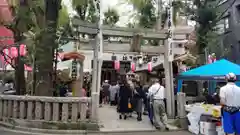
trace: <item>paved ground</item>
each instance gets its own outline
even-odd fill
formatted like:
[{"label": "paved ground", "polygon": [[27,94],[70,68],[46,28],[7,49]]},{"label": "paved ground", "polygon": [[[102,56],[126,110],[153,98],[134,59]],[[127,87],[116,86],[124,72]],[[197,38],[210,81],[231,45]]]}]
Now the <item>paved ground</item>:
[{"label": "paved ground", "polygon": [[[194,135],[186,131],[177,131],[175,132],[151,132],[145,133],[147,132],[143,133],[139,132],[140,133],[110,133],[107,135]],[[101,135],[105,135],[107,134],[103,134]]]},{"label": "paved ground", "polygon": [[[148,116],[143,115],[143,120],[139,122],[136,118],[137,117],[136,114],[133,114],[133,117],[126,120],[119,120],[119,115],[116,111],[116,107],[114,107],[107,105],[102,105],[104,106],[100,108],[99,117],[100,121],[103,126],[104,127],[99,130],[104,131],[110,131],[115,130],[119,131],[124,130],[124,131],[129,130],[140,130],[138,131],[145,130],[155,130],[155,129],[150,123]],[[170,126],[170,129],[176,129],[176,127]]]},{"label": "paved ground", "polygon": [[126,120],[119,120],[119,115],[116,111],[116,107],[109,106],[107,105],[102,105],[104,106],[99,109],[99,117],[100,121],[103,126],[104,127],[100,129],[103,131],[112,130],[132,130],[141,129],[150,130],[154,130],[154,127],[150,124],[148,119],[147,116],[143,116],[143,120],[140,122],[137,121],[136,116],[137,115],[133,114],[133,117]]},{"label": "paved ground", "polygon": [[[145,134],[152,135],[177,135],[175,134],[180,135],[194,135],[186,131],[177,131],[175,132],[153,132],[145,133],[147,132],[141,133],[142,132],[136,133],[112,133],[96,134],[88,134],[91,135],[147,135]],[[17,133],[9,132],[5,132],[0,130],[0,134],[3,135],[31,135],[29,134]],[[38,134],[41,135],[43,134]],[[35,135],[37,135],[36,133]]]}]

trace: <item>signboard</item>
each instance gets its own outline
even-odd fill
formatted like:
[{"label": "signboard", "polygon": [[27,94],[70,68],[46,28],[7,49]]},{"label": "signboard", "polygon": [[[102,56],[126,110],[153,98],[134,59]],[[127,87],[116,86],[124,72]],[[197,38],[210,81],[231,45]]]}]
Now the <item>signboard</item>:
[{"label": "signboard", "polygon": [[75,79],[77,78],[77,73],[78,75],[77,70],[77,64],[78,64],[76,60],[73,60],[72,63],[72,70],[71,75],[72,79],[76,80]]}]

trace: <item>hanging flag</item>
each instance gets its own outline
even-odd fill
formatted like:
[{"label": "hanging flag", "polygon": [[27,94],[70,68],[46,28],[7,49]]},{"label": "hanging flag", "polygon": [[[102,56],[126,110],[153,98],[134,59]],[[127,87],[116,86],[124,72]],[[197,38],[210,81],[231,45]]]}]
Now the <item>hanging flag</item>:
[{"label": "hanging flag", "polygon": [[119,70],[120,68],[120,62],[116,60],[114,62],[114,66],[115,70]]},{"label": "hanging flag", "polygon": [[136,63],[131,62],[131,71],[134,72],[135,72],[136,69],[135,64]]},{"label": "hanging flag", "polygon": [[151,72],[152,72],[152,62],[149,62],[148,65],[148,71]]}]

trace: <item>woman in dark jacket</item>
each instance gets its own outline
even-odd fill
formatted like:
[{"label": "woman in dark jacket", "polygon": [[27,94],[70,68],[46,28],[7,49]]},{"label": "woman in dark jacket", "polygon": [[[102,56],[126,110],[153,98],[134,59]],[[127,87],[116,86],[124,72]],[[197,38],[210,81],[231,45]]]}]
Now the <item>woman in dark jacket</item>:
[{"label": "woman in dark jacket", "polygon": [[120,116],[119,114],[119,119],[122,119],[122,114],[124,117],[125,120],[127,118],[127,114],[131,111],[131,107],[130,109],[128,105],[130,102],[130,100],[132,96],[132,93],[129,85],[125,79],[123,82],[123,83],[120,84],[119,97],[119,110]]},{"label": "woman in dark jacket", "polygon": [[135,110],[137,113],[137,120],[140,121],[142,120],[142,114],[143,104],[143,100],[145,96],[145,94],[143,90],[141,84],[140,86],[140,82],[136,82],[134,94],[135,104],[136,102]]}]

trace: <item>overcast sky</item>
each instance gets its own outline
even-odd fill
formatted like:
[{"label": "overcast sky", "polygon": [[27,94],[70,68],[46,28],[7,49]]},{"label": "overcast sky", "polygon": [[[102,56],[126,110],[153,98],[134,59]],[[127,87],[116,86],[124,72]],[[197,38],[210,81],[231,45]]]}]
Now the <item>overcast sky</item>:
[{"label": "overcast sky", "polygon": [[[132,6],[131,5],[121,4],[125,1],[123,0],[102,0],[103,4],[103,10],[106,11],[110,6],[110,8],[114,8],[117,9],[120,16],[120,19],[117,25],[121,26],[125,26],[126,24],[127,23],[128,23],[133,10]],[[69,12],[70,14],[74,14],[73,9],[71,7],[71,0],[63,0],[63,3],[68,6]]]}]

